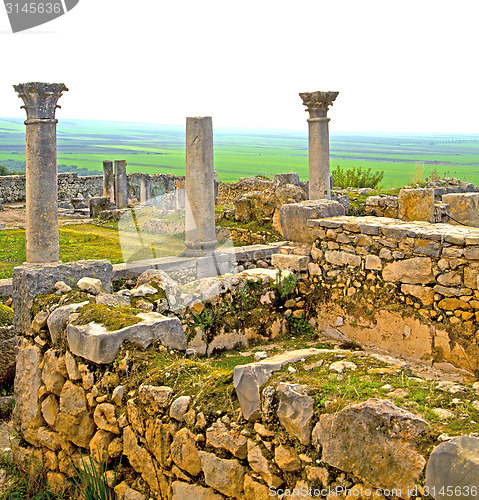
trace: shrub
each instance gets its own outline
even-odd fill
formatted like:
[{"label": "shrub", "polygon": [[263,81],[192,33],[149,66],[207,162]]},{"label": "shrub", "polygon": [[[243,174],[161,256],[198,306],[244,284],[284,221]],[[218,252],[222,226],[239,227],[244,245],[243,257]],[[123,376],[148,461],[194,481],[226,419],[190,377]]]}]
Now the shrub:
[{"label": "shrub", "polygon": [[333,185],[344,189],[348,187],[359,188],[370,188],[375,189],[383,179],[384,175],[384,171],[378,172],[371,172],[371,168],[364,170],[360,167],[355,167],[345,170],[338,165],[332,173],[333,177]]}]

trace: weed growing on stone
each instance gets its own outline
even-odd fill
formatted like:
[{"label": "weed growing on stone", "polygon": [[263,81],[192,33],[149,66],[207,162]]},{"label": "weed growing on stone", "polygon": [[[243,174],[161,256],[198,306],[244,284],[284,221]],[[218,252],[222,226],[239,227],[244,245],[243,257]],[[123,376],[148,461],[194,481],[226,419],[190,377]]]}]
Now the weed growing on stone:
[{"label": "weed growing on stone", "polygon": [[107,463],[100,464],[99,469],[98,466],[89,454],[87,460],[81,455],[81,466],[76,466],[75,464],[71,464],[75,469],[77,476],[73,479],[76,487],[83,500],[114,500],[115,496],[113,490],[108,487],[106,477]]},{"label": "weed growing on stone", "polygon": [[28,464],[26,468],[30,473],[23,472],[17,468],[11,459],[0,453],[0,468],[3,469],[5,476],[3,486],[0,495],[0,500],[23,500],[27,499],[36,500],[60,500],[64,498],[62,495],[58,495],[51,492],[47,489],[46,481],[38,467],[34,467],[34,463]]},{"label": "weed growing on stone", "polygon": [[114,331],[139,323],[142,319],[136,316],[136,311],[130,307],[116,307],[112,309],[105,305],[90,303],[77,310],[78,316],[70,323],[74,325],[85,325],[93,322],[104,325],[107,330]]}]

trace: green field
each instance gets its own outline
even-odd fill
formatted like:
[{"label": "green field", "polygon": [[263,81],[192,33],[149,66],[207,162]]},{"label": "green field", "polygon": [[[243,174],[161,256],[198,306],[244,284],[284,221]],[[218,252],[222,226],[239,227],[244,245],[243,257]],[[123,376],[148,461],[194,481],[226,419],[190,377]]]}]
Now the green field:
[{"label": "green field", "polygon": [[[398,187],[411,182],[411,173],[415,171],[418,164],[424,164],[423,177],[429,176],[435,167],[440,176],[445,174],[479,184],[479,134],[425,134],[419,135],[397,134],[352,134],[331,132],[331,170],[338,165],[347,169],[354,166],[384,171],[383,188]],[[73,170],[72,166],[90,171],[102,171],[102,160],[127,159],[129,172],[184,174],[185,156],[185,129],[180,126],[60,119],[58,126],[58,165],[66,165],[59,170]],[[308,142],[306,127],[302,133],[297,131],[226,129],[215,130],[215,166],[221,181],[234,181],[246,176],[261,175],[272,177],[278,173],[297,172],[302,180],[308,180]],[[25,161],[25,127],[22,119],[0,118],[0,162],[12,170],[23,170]]]}]

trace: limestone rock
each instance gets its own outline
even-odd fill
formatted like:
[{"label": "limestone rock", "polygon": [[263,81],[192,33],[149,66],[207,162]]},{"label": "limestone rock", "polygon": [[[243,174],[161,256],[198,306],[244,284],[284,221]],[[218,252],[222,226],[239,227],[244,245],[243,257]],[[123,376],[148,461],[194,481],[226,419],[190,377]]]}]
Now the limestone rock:
[{"label": "limestone rock", "polygon": [[49,471],[46,475],[46,479],[49,491],[54,494],[62,496],[67,489],[71,484],[68,480],[62,473],[58,472],[53,472]]},{"label": "limestone rock", "polygon": [[205,476],[205,483],[225,495],[238,499],[243,499],[243,489],[245,470],[243,466],[235,459],[230,460],[226,459],[221,459],[213,454],[201,451],[200,456],[202,468]]},{"label": "limestone rock", "polygon": [[143,320],[138,323],[113,332],[107,330],[104,326],[93,323],[79,326],[69,325],[67,329],[67,337],[69,346],[72,353],[99,364],[111,364],[115,358],[119,348],[123,341],[127,340],[144,349],[154,342],[159,340],[164,346],[180,350],[185,350],[187,346],[186,336],[181,323],[177,317],[172,318],[164,316],[158,313],[150,312],[137,314]]},{"label": "limestone rock", "polygon": [[38,443],[39,445],[47,448],[52,451],[57,451],[61,448],[61,444],[62,440],[60,435],[46,427],[39,427],[37,435]]},{"label": "limestone rock", "polygon": [[57,292],[64,293],[69,293],[72,289],[72,288],[62,281],[59,281],[54,284],[54,288]]},{"label": "limestone rock", "polygon": [[138,278],[136,283],[137,287],[143,284],[147,284],[153,282],[166,292],[167,296],[175,296],[178,292],[178,283],[171,278],[167,273],[162,270],[156,269],[151,269],[142,273]]},{"label": "limestone rock", "polygon": [[146,411],[151,415],[155,415],[167,407],[170,403],[173,391],[170,387],[164,386],[160,386],[142,385],[139,389],[139,399],[145,406]]},{"label": "limestone rock", "polygon": [[400,190],[399,197],[399,218],[406,221],[424,221],[432,223],[434,222],[434,204],[435,198],[434,189],[429,188],[413,189],[403,189]]},{"label": "limestone rock", "polygon": [[329,367],[329,371],[333,371],[339,373],[343,373],[343,371],[347,371],[349,370],[354,371],[357,369],[357,365],[354,363],[346,361],[338,360],[340,361],[333,362]]},{"label": "limestone rock", "polygon": [[148,452],[142,447],[138,445],[137,437],[129,426],[124,428],[123,439],[123,450],[124,454],[128,459],[131,465],[136,472],[142,475],[142,478],[146,481],[153,492],[157,495],[162,494],[164,498],[168,498],[169,496],[168,492],[169,488],[165,477]]},{"label": "limestone rock", "polygon": [[202,471],[202,466],[199,454],[193,434],[187,429],[187,428],[183,428],[175,434],[171,447],[171,457],[178,467],[186,471],[193,476],[197,475]]},{"label": "limestone rock", "polygon": [[94,278],[85,277],[80,279],[77,283],[78,288],[83,291],[84,291],[93,295],[99,295],[102,291],[102,284],[101,280]]},{"label": "limestone rock", "polygon": [[324,467],[320,467],[306,466],[305,468],[307,480],[312,482],[318,480],[323,487],[329,485],[329,470]]},{"label": "limestone rock", "polygon": [[92,458],[98,463],[106,463],[107,458],[111,458],[108,453],[109,445],[114,437],[114,435],[109,432],[99,429],[95,434],[89,444],[90,453]]},{"label": "limestone rock", "polygon": [[146,295],[153,295],[158,293],[158,289],[155,288],[148,284],[143,284],[139,286],[138,287],[131,290],[131,296],[136,297],[143,297]]},{"label": "limestone rock", "polygon": [[171,437],[170,426],[158,419],[153,420],[151,419],[146,420],[145,440],[148,448],[158,462],[163,467],[168,467],[171,462],[171,458],[170,447],[172,438]]},{"label": "limestone rock", "polygon": [[101,403],[95,408],[94,415],[94,420],[99,429],[105,430],[114,434],[120,434],[119,424],[115,414],[115,405],[108,403]]},{"label": "limestone rock", "polygon": [[[452,193],[442,195],[442,201],[450,206],[451,212],[451,216],[459,222],[469,226],[479,227],[479,193]],[[451,219],[449,223],[457,225],[455,221]]]},{"label": "limestone rock", "polygon": [[377,488],[399,488],[405,491],[415,485],[425,465],[425,460],[415,448],[413,441],[427,429],[427,423],[411,413],[399,408],[388,400],[370,399],[365,402],[347,407],[336,414],[321,415],[320,420],[316,425],[313,432],[313,444],[322,447],[322,458],[323,462],[356,476],[367,483]]},{"label": "limestone rock", "polygon": [[277,414],[280,421],[290,435],[297,438],[302,445],[309,445],[311,438],[311,424],[314,407],[314,399],[305,394],[302,386],[293,384],[279,383],[277,389],[279,396],[279,404]]},{"label": "limestone rock", "polygon": [[79,380],[81,379],[81,375],[76,361],[71,352],[67,350],[65,354],[65,362],[68,375],[69,379],[73,381]]},{"label": "limestone rock", "polygon": [[32,322],[32,331],[36,333],[40,332],[40,330],[46,326],[49,313],[46,311],[39,311],[35,316]]},{"label": "limestone rock", "polygon": [[451,497],[450,492],[460,491],[460,495],[452,495],[453,498],[477,498],[477,495],[466,495],[467,486],[469,490],[474,486],[479,486],[479,439],[474,437],[466,436],[461,436],[442,443],[434,449],[430,456],[426,470],[426,479],[425,484],[430,490],[436,492],[435,496],[436,500],[444,500]]},{"label": "limestone rock", "polygon": [[304,349],[295,351],[286,352],[258,362],[245,365],[239,365],[234,368],[234,385],[240,404],[244,418],[248,420],[257,420],[261,414],[260,411],[260,397],[259,393],[260,389],[269,379],[272,373],[288,363],[293,363],[307,357],[332,351],[317,349]]},{"label": "limestone rock", "polygon": [[425,305],[432,305],[434,301],[435,290],[432,288],[418,285],[402,284],[401,287],[401,292],[408,295],[411,295],[417,298]]},{"label": "limestone rock", "polygon": [[226,450],[233,454],[236,457],[242,459],[246,458],[247,454],[247,438],[237,432],[229,431],[223,422],[219,418],[211,427],[207,429],[206,436],[207,444],[215,448],[221,448]]},{"label": "limestone rock", "polygon": [[128,421],[131,425],[135,432],[137,432],[142,437],[145,431],[143,421],[140,410],[133,399],[129,399],[127,402],[127,413]]},{"label": "limestone rock", "polygon": [[430,258],[426,257],[416,257],[407,259],[386,264],[383,271],[383,280],[393,282],[397,281],[408,284],[426,284],[436,282],[432,273],[432,262]]},{"label": "limestone rock", "polygon": [[297,471],[301,469],[301,463],[295,450],[287,447],[280,445],[275,448],[275,461],[280,469],[286,472],[292,472]]},{"label": "limestone rock", "polygon": [[5,327],[0,327],[0,385],[12,379],[15,374],[15,368],[17,349],[17,337],[13,326],[7,326]]},{"label": "limestone rock", "polygon": [[181,396],[174,400],[170,407],[170,416],[180,422],[183,421],[184,417],[188,410],[190,404],[191,398],[190,396]]},{"label": "limestone rock", "polygon": [[283,205],[280,209],[280,222],[283,236],[286,240],[310,243],[314,241],[314,236],[309,232],[307,222],[310,219],[317,219],[345,215],[345,209],[339,202],[323,199],[325,200],[309,200],[298,203]]},{"label": "limestone rock", "polygon": [[111,292],[112,264],[106,260],[97,260],[95,261],[77,261],[68,263],[24,264],[15,268],[13,272],[13,294],[15,315],[14,322],[16,331],[29,332],[31,327],[31,309],[34,297],[41,294],[53,293],[55,283],[61,280],[71,280],[76,282],[81,278],[85,276],[94,276],[102,281],[103,286],[107,292]]},{"label": "limestone rock", "polygon": [[49,349],[45,354],[42,363],[43,367],[42,372],[42,379],[48,392],[51,392],[59,396],[65,382],[65,378],[60,371],[60,361],[53,349]]},{"label": "limestone rock", "polygon": [[70,304],[63,306],[59,307],[52,312],[49,316],[47,321],[47,325],[49,330],[53,345],[56,345],[59,341],[61,337],[61,334],[65,331],[70,314],[74,312],[81,307],[89,302],[87,301],[81,303],[75,304]]},{"label": "limestone rock", "polygon": [[201,486],[197,485],[193,485],[180,481],[174,481],[172,484],[172,491],[173,493],[172,500],[184,500],[188,499],[195,500],[222,500],[225,498],[223,496],[215,492],[210,488],[205,488]]},{"label": "limestone rock", "polygon": [[62,389],[60,396],[60,409],[55,424],[55,430],[63,435],[66,439],[83,448],[87,448],[91,439],[97,429],[88,409],[84,389],[75,385],[71,381],[66,381]]},{"label": "limestone rock", "polygon": [[253,471],[259,474],[266,483],[271,487],[279,487],[282,483],[282,479],[272,473],[269,469],[269,462],[263,454],[260,447],[254,443],[250,438],[247,443],[247,449],[248,451],[247,456],[248,462]]},{"label": "limestone rock", "polygon": [[245,475],[244,484],[244,500],[270,500],[271,496],[269,492],[269,488],[260,483],[256,481],[249,475]]},{"label": "limestone rock", "polygon": [[17,359],[15,381],[15,392],[16,398],[13,419],[23,438],[29,443],[35,445],[37,441],[38,428],[43,424],[38,395],[38,392],[42,384],[40,367],[41,353],[38,347],[23,343],[19,348]]},{"label": "limestone rock", "polygon": [[365,269],[372,270],[378,270],[378,271],[382,270],[382,264],[381,260],[378,256],[372,255],[366,255],[365,262]]},{"label": "limestone rock", "polygon": [[125,386],[121,385],[114,388],[112,395],[112,400],[117,406],[121,406],[125,390]]},{"label": "limestone rock", "polygon": [[98,304],[102,304],[113,307],[131,307],[130,298],[127,296],[123,296],[121,295],[101,293],[95,297],[95,302]]},{"label": "limestone rock", "polygon": [[54,427],[58,413],[59,409],[57,398],[52,394],[50,394],[42,401],[41,406],[41,410],[43,417],[49,426]]},{"label": "limestone rock", "polygon": [[108,456],[113,459],[120,457],[123,453],[123,442],[121,438],[119,437],[115,437],[110,443],[108,446]]}]

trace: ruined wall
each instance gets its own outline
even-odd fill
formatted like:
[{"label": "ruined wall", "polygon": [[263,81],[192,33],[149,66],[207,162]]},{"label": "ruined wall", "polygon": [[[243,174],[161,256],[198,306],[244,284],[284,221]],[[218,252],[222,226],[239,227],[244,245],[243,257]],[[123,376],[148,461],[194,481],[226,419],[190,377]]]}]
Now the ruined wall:
[{"label": "ruined wall", "polygon": [[349,337],[397,352],[403,352],[419,359],[448,360],[469,370],[478,371],[479,294],[477,280],[479,269],[479,230],[443,224],[407,223],[391,219],[368,217],[336,217],[310,221],[311,233],[316,239],[311,250],[312,262],[308,263],[311,277],[321,291],[317,312],[320,325],[334,324],[335,316],[340,316],[341,331]]},{"label": "ruined wall", "polygon": [[[86,198],[102,196],[103,188],[103,178],[101,175],[87,176],[79,176],[75,173],[58,173],[58,196],[60,201],[67,201],[73,198]],[[0,203],[25,202],[25,176],[21,175],[13,176],[0,176]],[[152,196],[155,197],[161,195],[166,192],[173,192],[176,188],[176,179],[184,179],[184,176],[176,176],[169,174],[153,174],[148,176],[152,184]],[[140,199],[140,189],[141,179],[144,174],[138,173],[132,173],[128,175],[128,197]]]}]

